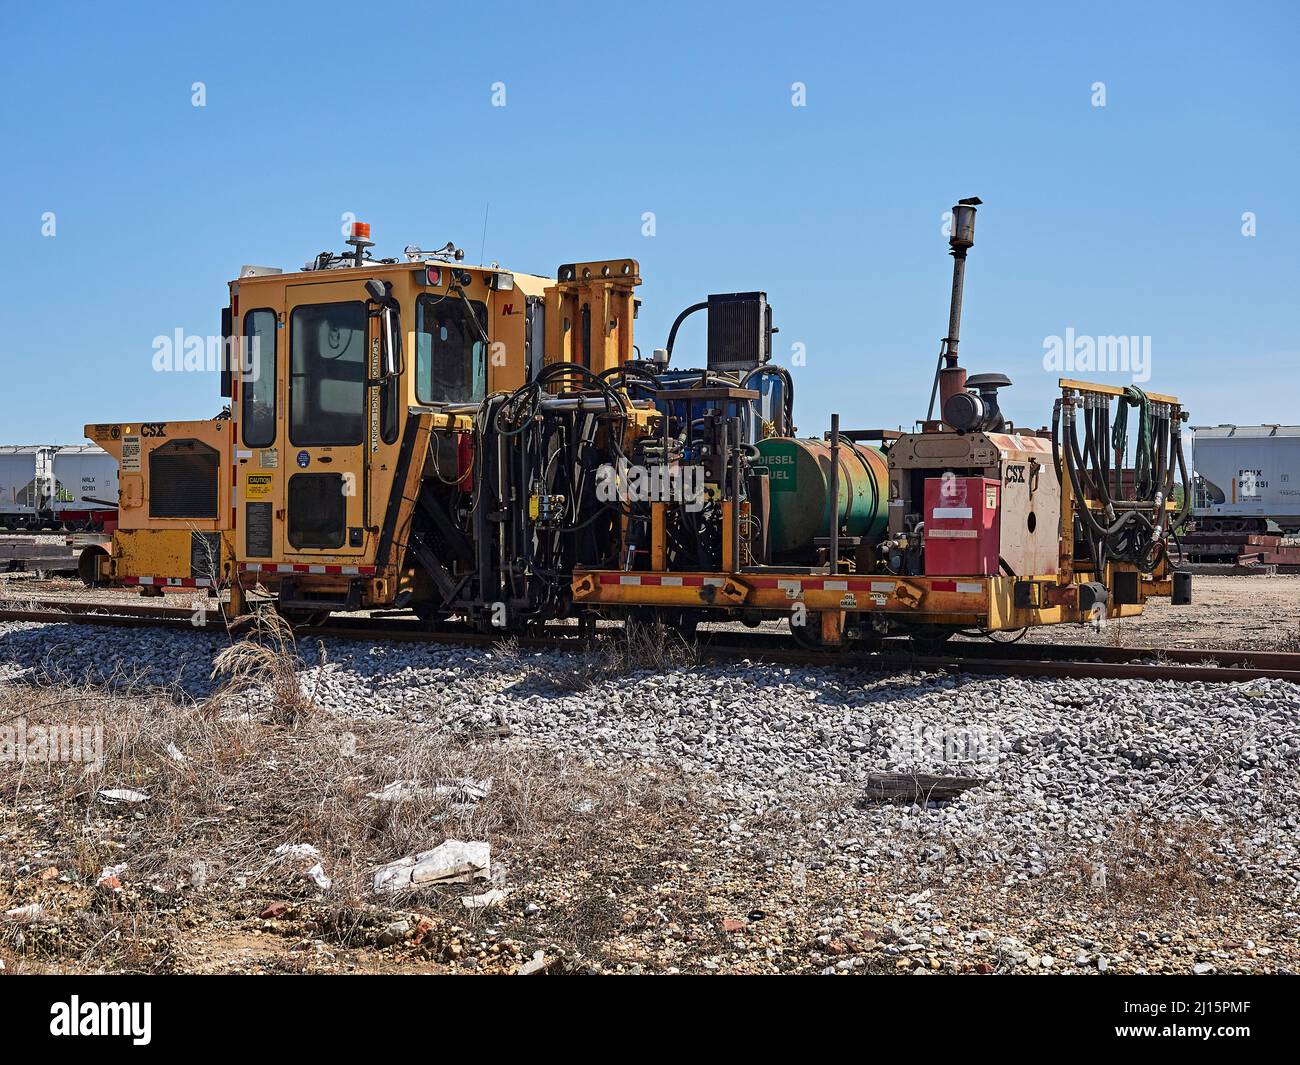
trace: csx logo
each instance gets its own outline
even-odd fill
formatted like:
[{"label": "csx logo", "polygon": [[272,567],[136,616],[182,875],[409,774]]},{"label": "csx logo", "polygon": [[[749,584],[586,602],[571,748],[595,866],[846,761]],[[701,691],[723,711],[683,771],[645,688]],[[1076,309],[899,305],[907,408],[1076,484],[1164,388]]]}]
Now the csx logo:
[{"label": "csx logo", "polygon": [[1005,483],[1025,483],[1025,465],[1010,465],[1006,467],[1004,479]]},{"label": "csx logo", "polygon": [[166,437],[166,423],[143,423],[140,432],[143,437]]}]

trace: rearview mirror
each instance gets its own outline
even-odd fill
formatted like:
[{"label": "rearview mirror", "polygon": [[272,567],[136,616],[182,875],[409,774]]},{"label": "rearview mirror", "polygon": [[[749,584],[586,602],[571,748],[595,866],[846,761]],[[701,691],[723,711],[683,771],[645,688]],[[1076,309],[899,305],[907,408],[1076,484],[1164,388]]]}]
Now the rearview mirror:
[{"label": "rearview mirror", "polygon": [[365,286],[372,302],[378,305],[380,318],[381,344],[381,372],[384,377],[397,376],[401,371],[401,349],[396,302],[390,294],[390,286],[379,279],[372,278],[365,281]]},{"label": "rearview mirror", "polygon": [[224,398],[233,398],[234,364],[235,357],[232,345],[233,327],[233,315],[231,307],[227,306],[221,309],[221,322],[222,338],[220,376],[220,395]]},{"label": "rearview mirror", "polygon": [[382,372],[387,377],[397,376],[401,371],[401,345],[396,312],[391,306],[385,306],[381,313],[382,339]]}]

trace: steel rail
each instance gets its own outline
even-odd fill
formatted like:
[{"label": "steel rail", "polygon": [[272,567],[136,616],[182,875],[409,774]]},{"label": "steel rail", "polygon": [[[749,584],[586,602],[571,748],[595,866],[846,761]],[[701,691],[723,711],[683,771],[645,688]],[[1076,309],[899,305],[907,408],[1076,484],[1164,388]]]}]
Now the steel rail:
[{"label": "steel rail", "polygon": [[[850,647],[837,650],[808,650],[780,633],[714,630],[701,632],[697,650],[702,660],[771,662],[777,664],[830,667],[875,672],[941,672],[998,675],[1227,683],[1278,678],[1300,684],[1300,653],[1230,648],[1165,648],[1075,644],[1002,643],[954,639],[940,653],[911,651],[907,639],[886,639],[878,648]],[[115,627],[163,627],[171,629],[232,630],[218,609],[199,616],[192,608],[92,601],[42,600],[0,609],[0,622],[18,621]],[[321,625],[297,627],[297,637],[410,642],[488,647],[500,642],[503,637],[450,626],[431,630],[418,622],[384,618],[331,618]],[[534,649],[587,650],[591,645],[574,626],[556,625],[547,634],[515,636],[519,646]]]}]

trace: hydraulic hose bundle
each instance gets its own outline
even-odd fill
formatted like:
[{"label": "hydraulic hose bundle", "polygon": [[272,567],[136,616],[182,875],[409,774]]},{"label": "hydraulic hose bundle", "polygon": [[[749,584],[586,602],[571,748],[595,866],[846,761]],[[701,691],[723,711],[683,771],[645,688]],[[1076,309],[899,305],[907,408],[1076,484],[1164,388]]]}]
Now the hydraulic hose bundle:
[{"label": "hydraulic hose bundle", "polygon": [[[1171,404],[1154,402],[1140,389],[1132,385],[1118,398],[1115,423],[1112,427],[1110,396],[1087,392],[1055,402],[1053,414],[1053,452],[1057,470],[1065,469],[1076,500],[1074,511],[1078,528],[1099,580],[1104,574],[1107,561],[1128,561],[1144,572],[1151,572],[1167,554],[1167,538],[1187,517],[1191,495],[1185,491],[1179,514],[1170,522],[1166,504],[1175,490],[1175,468],[1184,487],[1188,480],[1181,438],[1179,409]],[[1131,484],[1125,485],[1124,469],[1128,448],[1129,409],[1138,411]],[[1082,409],[1083,440],[1080,446],[1077,422]]]},{"label": "hydraulic hose bundle", "polygon": [[[1141,498],[1152,490],[1152,470],[1156,460],[1151,429],[1151,416],[1150,403],[1145,393],[1135,386],[1129,386],[1117,403],[1119,416],[1112,430],[1112,447],[1115,454],[1121,456],[1127,454],[1127,440],[1128,418],[1125,407],[1135,407],[1139,411],[1138,428],[1133,465],[1135,489]],[[1121,492],[1117,469],[1116,496]]]},{"label": "hydraulic hose bundle", "polygon": [[[629,413],[625,393],[578,363],[557,363],[546,366],[532,381],[511,392],[486,397],[477,416],[474,513],[475,539],[479,545],[479,579],[484,598],[498,597],[511,603],[515,614],[543,611],[568,593],[569,575],[575,565],[605,563],[620,506],[598,498],[597,477],[600,466],[623,458],[622,441]],[[529,576],[540,577],[552,602],[528,601],[530,584]]]}]

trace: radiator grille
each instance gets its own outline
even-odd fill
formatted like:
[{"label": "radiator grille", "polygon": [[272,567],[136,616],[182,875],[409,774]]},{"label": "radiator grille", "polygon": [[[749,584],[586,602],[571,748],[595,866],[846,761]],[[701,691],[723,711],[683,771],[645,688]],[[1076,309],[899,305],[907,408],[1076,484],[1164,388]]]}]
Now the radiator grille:
[{"label": "radiator grille", "polygon": [[707,361],[708,369],[731,372],[744,372],[769,361],[771,354],[771,310],[763,292],[709,294],[708,301],[708,338]]},{"label": "radiator grille", "polygon": [[218,496],[219,454],[215,449],[195,440],[174,440],[159,447],[149,453],[149,512],[151,518],[198,518],[213,519],[218,516]]}]

